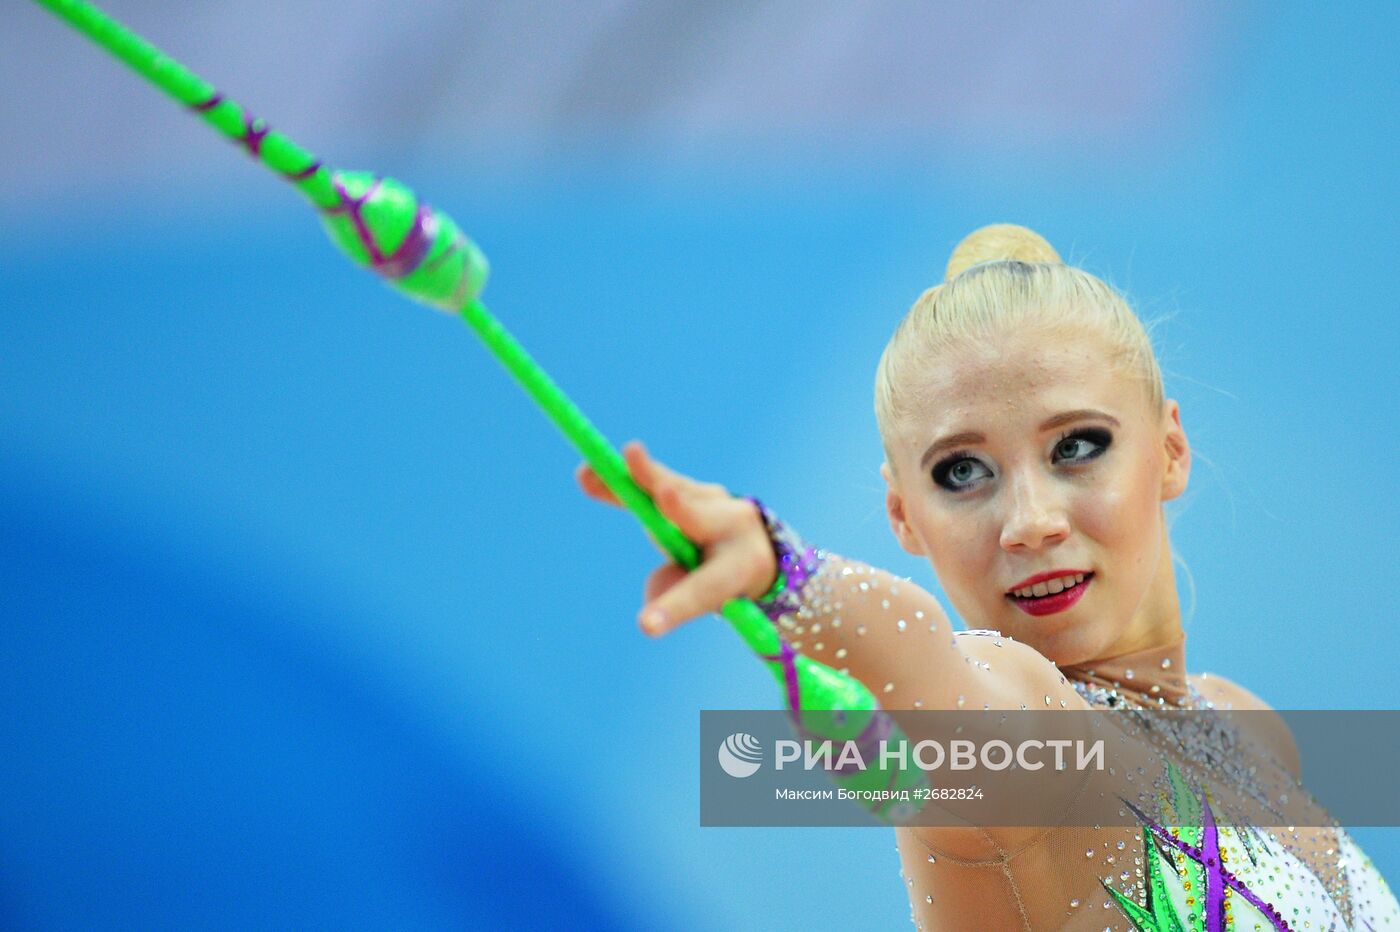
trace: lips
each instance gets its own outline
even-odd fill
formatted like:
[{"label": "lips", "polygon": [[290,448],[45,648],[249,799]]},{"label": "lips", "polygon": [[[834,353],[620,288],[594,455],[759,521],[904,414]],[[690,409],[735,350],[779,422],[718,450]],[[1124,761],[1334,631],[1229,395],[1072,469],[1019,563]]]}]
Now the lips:
[{"label": "lips", "polygon": [[[1090,571],[1078,570],[1056,571],[1039,574],[1017,584],[1005,596],[1024,612],[1033,616],[1046,616],[1066,610],[1075,604],[1084,595],[1094,578],[1094,574]],[[1037,583],[1082,574],[1083,581],[1059,592],[1037,597],[1024,597],[1014,594],[1015,590],[1024,589]]]}]

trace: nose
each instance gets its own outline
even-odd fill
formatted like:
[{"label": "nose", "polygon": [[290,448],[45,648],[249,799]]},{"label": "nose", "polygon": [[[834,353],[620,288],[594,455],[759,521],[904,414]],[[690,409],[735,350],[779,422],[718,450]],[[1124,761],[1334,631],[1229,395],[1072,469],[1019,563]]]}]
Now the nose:
[{"label": "nose", "polygon": [[1000,541],[1002,548],[1009,552],[1037,551],[1061,542],[1069,536],[1071,528],[1066,510],[1049,477],[1024,475],[1011,482],[1009,490],[1009,509],[1004,521]]}]

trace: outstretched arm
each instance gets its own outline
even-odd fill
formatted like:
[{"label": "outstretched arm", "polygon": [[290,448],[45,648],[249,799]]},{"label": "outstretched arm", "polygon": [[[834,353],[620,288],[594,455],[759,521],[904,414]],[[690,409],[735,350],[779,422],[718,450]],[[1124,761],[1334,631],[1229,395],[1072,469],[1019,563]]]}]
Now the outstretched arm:
[{"label": "outstretched arm", "polygon": [[[792,597],[788,609],[774,620],[796,651],[860,679],[886,709],[1082,708],[1082,701],[1050,662],[1032,649],[1005,638],[955,633],[938,600],[916,584],[877,568],[818,549],[815,572]],[[660,566],[648,578],[639,620],[644,631],[659,636],[694,618],[717,611],[724,602],[735,597],[759,598],[770,591],[779,571],[773,544],[757,506],[732,495],[721,485],[696,481],[661,464],[636,441],[622,448],[632,478],[653,497],[661,511],[704,551],[702,564],[691,574],[671,562]],[[580,465],[577,476],[585,492],[601,502],[618,503],[589,467]]]},{"label": "outstretched arm", "polygon": [[1080,701],[1053,665],[1035,650],[999,635],[954,631],[938,600],[908,578],[826,551],[819,570],[806,585],[799,610],[782,615],[777,623],[796,649],[819,661],[849,672],[867,685],[886,709],[980,709],[1065,708]]}]

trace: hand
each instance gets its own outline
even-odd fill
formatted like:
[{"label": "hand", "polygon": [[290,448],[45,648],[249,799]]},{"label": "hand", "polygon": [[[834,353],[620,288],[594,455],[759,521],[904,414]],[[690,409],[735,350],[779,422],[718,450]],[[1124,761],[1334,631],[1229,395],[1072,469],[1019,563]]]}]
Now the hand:
[{"label": "hand", "polygon": [[[777,562],[759,511],[751,502],[731,495],[721,484],[701,483],[672,470],[650,456],[638,440],[624,445],[622,452],[633,480],[652,497],[659,510],[702,550],[702,562],[693,572],[669,562],[654,570],[646,581],[639,623],[645,632],[656,637],[695,617],[717,612],[730,599],[745,597],[756,599],[768,591],[777,575]],[[620,507],[620,503],[587,463],[579,465],[575,475],[584,492],[594,499]]]}]

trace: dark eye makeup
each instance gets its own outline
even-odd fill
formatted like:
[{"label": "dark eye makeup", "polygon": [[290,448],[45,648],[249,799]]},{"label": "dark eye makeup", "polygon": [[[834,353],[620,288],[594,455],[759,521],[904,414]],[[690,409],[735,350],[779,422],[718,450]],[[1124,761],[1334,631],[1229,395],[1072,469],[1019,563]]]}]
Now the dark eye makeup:
[{"label": "dark eye makeup", "polygon": [[[1056,441],[1052,453],[1053,461],[1057,463],[1080,464],[1101,456],[1112,443],[1112,434],[1108,429],[1100,427],[1086,427],[1067,432]],[[971,487],[980,480],[992,475],[990,469],[980,460],[963,452],[953,452],[933,465],[931,472],[932,480],[940,486],[954,492],[961,492]]]},{"label": "dark eye makeup", "polygon": [[1088,427],[1069,432],[1060,438],[1054,449],[1056,456],[1063,455],[1064,459],[1079,462],[1097,458],[1112,444],[1112,434],[1108,429],[1100,427]]}]

